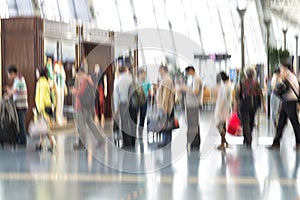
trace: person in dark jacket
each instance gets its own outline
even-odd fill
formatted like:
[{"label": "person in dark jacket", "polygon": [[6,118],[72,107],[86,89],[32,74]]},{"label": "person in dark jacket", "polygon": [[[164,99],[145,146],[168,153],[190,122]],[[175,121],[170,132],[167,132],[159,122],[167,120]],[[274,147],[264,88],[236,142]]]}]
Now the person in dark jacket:
[{"label": "person in dark jacket", "polygon": [[[276,131],[276,134],[274,138],[273,143],[269,148],[272,149],[279,149],[280,147],[280,140],[282,136],[284,127],[285,127],[287,123],[287,119],[289,119],[292,125],[294,131],[296,143],[296,149],[300,149],[300,126],[298,118],[297,110],[297,106],[299,93],[299,84],[296,76],[292,72],[292,66],[289,64],[283,64],[280,68],[280,73],[282,80],[284,84],[288,85],[288,87],[287,91],[282,94],[281,99],[282,104],[279,116],[278,123]],[[274,92],[277,93],[277,88],[275,88]]]},{"label": "person in dark jacket", "polygon": [[246,147],[251,148],[252,140],[252,133],[254,126],[255,119],[255,115],[259,107],[263,106],[264,111],[266,111],[266,109],[262,92],[260,85],[254,78],[255,78],[255,72],[254,68],[248,68],[245,73],[246,77],[242,81],[237,89],[236,98],[239,108],[240,115],[241,119],[241,122],[243,130],[244,142],[243,142]]}]

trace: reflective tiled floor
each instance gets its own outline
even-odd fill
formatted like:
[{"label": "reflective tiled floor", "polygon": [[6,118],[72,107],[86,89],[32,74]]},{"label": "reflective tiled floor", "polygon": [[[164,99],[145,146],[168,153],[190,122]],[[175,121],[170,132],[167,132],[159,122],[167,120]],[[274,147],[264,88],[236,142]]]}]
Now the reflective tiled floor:
[{"label": "reflective tiled floor", "polygon": [[[145,141],[138,144],[135,151],[139,152],[142,146],[147,147],[149,152],[158,151],[148,160],[143,155],[133,161],[109,153],[107,142],[97,151],[102,151],[103,161],[114,160],[129,169],[131,165],[137,166],[141,169],[151,169],[143,173],[129,173],[116,170],[99,161],[92,156],[93,152],[89,152],[85,150],[75,151],[72,147],[77,138],[71,133],[66,134],[62,132],[57,135],[57,150],[52,154],[46,151],[42,152],[36,152],[34,146],[37,141],[36,139],[30,139],[30,143],[27,149],[20,148],[13,150],[7,145],[4,150],[0,150],[1,161],[0,166],[0,199],[45,200],[51,200],[70,199],[74,200],[85,199],[91,200],[106,199],[147,199],[151,200],[162,199],[192,199],[215,200],[226,199],[230,200],[253,199],[296,199],[300,194],[300,183],[298,179],[300,172],[300,152],[294,150],[294,137],[290,126],[286,128],[282,143],[281,151],[269,151],[264,147],[272,142],[273,131],[269,130],[267,120],[261,115],[259,127],[255,132],[252,151],[241,146],[242,138],[227,136],[231,146],[225,153],[220,152],[214,147],[208,151],[203,150],[205,144],[215,144],[219,138],[215,136],[215,130],[211,123],[211,113],[207,112],[201,114],[201,133],[203,144],[200,152],[194,149],[189,152],[183,150],[177,159],[172,159],[178,148],[175,144],[160,152],[150,146],[154,143]],[[161,168],[155,168],[167,159],[172,160],[171,164]]]}]

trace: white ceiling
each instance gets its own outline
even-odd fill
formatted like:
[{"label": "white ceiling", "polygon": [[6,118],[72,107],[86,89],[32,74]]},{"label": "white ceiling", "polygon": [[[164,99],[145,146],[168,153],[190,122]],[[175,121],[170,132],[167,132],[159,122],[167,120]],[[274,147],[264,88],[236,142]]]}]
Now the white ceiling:
[{"label": "white ceiling", "polygon": [[[285,21],[286,21],[292,25],[297,27],[300,28],[300,0],[269,0],[268,4],[272,12],[273,13],[279,16]],[[263,1],[265,0],[261,0]]]}]

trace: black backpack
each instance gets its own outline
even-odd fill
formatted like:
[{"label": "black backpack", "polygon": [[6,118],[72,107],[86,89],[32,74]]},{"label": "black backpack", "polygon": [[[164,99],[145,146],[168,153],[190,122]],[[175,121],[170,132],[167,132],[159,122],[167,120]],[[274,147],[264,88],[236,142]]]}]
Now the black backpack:
[{"label": "black backpack", "polygon": [[257,110],[261,105],[260,86],[256,81],[243,81],[241,84],[241,88],[240,99],[244,107],[247,107],[253,110]]},{"label": "black backpack", "polygon": [[86,82],[87,80],[87,85],[84,92],[80,97],[80,102],[82,107],[86,109],[89,109],[94,108],[95,104],[96,93],[96,89],[87,79]]},{"label": "black backpack", "polygon": [[129,103],[130,107],[135,109],[139,108],[139,107],[147,102],[147,100],[143,90],[142,86],[137,85],[136,83],[131,83],[133,84],[130,84],[128,92]]}]

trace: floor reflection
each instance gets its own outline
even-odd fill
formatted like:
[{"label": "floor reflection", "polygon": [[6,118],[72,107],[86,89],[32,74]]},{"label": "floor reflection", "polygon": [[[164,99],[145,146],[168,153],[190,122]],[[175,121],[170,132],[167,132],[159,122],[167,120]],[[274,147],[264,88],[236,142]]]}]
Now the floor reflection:
[{"label": "floor reflection", "polygon": [[[0,151],[1,160],[0,167],[0,199],[81,199],[174,199],[202,199],[206,200],[225,199],[297,199],[300,195],[300,152],[293,149],[293,135],[288,126],[283,137],[282,149],[278,151],[267,150],[264,143],[256,143],[251,150],[244,148],[239,142],[239,138],[229,138],[231,146],[225,153],[219,152],[214,145],[207,157],[201,157],[201,151],[193,150],[187,151],[185,146],[186,138],[185,133],[174,133],[174,143],[162,149],[158,147],[159,138],[142,139],[137,142],[135,147],[127,150],[116,148],[113,139],[112,133],[105,135],[105,142],[97,147],[88,136],[87,141],[87,150],[74,151],[72,147],[77,137],[73,134],[57,134],[57,151],[52,154],[46,151],[42,152],[36,152],[34,147],[38,139],[31,139],[27,149],[18,148],[14,151],[8,147]],[[201,130],[203,135],[213,132],[210,122],[209,113],[201,115]],[[262,127],[259,134],[267,138],[267,134],[263,134]]]}]

